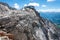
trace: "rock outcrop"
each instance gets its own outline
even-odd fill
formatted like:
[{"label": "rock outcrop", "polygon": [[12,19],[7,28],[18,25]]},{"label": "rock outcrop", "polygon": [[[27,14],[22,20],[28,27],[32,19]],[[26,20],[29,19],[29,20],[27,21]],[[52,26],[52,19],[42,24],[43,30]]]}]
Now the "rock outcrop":
[{"label": "rock outcrop", "polygon": [[22,8],[24,9],[18,10],[13,10],[8,7],[8,6],[3,3],[0,3],[0,30],[2,30],[3,31],[14,35],[14,40],[59,40],[58,34],[56,29],[56,25],[55,25],[51,22],[46,19],[42,18],[39,14],[35,9],[33,6],[29,6]]}]

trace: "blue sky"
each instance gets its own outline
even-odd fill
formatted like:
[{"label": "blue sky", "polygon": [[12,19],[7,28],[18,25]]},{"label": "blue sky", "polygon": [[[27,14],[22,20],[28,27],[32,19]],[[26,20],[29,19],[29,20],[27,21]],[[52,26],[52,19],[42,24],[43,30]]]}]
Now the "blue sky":
[{"label": "blue sky", "polygon": [[35,7],[37,11],[46,12],[60,12],[60,0],[0,0],[0,2],[4,2],[9,4],[11,7],[16,7],[14,8],[19,9],[25,6],[27,6],[31,5],[35,6]]}]

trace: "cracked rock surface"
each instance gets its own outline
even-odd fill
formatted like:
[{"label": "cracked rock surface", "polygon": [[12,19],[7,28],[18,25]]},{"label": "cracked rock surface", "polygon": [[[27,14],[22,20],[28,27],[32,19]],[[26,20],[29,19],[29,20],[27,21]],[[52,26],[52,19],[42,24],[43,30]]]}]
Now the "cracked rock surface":
[{"label": "cracked rock surface", "polygon": [[42,18],[39,14],[35,9],[33,6],[29,6],[22,8],[24,9],[18,10],[14,9],[14,10],[9,7],[6,3],[1,3],[0,1],[0,30],[1,30],[8,33],[14,34],[14,40],[59,40],[58,31],[57,33],[56,25],[46,19]]}]

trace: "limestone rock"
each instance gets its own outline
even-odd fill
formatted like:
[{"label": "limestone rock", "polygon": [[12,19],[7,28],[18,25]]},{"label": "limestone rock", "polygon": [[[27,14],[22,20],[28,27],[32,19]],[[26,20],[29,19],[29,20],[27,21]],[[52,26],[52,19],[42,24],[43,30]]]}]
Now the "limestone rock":
[{"label": "limestone rock", "polygon": [[[28,6],[23,8],[23,9],[20,10],[13,10],[9,8],[8,6],[2,4],[2,3],[0,3],[0,30],[7,32],[8,33],[14,34],[14,40],[59,40],[58,33],[57,33],[56,25],[49,21],[48,20],[41,17],[38,12],[35,9],[33,6]],[[25,9],[23,10],[23,9]]]}]

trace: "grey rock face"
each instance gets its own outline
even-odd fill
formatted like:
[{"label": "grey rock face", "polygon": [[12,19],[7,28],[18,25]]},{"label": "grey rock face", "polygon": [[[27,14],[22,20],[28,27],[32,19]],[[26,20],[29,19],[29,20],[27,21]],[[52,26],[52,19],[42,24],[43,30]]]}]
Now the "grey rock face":
[{"label": "grey rock face", "polygon": [[[2,4],[0,4],[0,30],[4,31],[8,33],[14,34],[14,40],[59,40],[58,34],[56,28],[56,26],[54,24],[47,20],[41,17],[37,11],[35,10],[33,6],[26,7],[21,10],[15,10],[9,9],[9,7]],[[23,11],[23,9],[24,9],[24,10]]]}]

